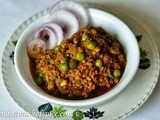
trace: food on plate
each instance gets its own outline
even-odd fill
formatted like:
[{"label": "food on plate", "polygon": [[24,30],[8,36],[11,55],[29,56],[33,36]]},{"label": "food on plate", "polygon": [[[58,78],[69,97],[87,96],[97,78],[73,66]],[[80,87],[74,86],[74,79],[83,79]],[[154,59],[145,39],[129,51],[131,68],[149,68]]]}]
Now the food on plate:
[{"label": "food on plate", "polygon": [[33,78],[37,85],[49,94],[60,98],[67,99],[86,99],[95,97],[103,94],[111,90],[114,86],[118,84],[122,76],[127,62],[124,51],[119,41],[114,37],[110,34],[100,27],[96,27],[89,25],[89,18],[90,16],[86,9],[80,4],[74,1],[67,0],[63,0],[54,5],[51,9],[46,23],[42,24],[35,33],[34,39],[30,41],[27,48],[30,61],[30,70]]},{"label": "food on plate", "polygon": [[[56,11],[60,10],[61,9],[66,10],[74,14],[76,17],[79,23],[80,28],[81,27],[84,27],[88,25],[89,19],[88,14],[88,10],[82,5],[72,0],[63,0],[59,2],[58,2],[54,5],[53,6],[50,11],[50,14],[52,14]],[[68,16],[66,17],[70,19]]]},{"label": "food on plate", "polygon": [[60,9],[60,10],[53,12],[55,13],[50,14],[49,19],[48,17],[48,22],[52,22],[58,24],[60,26],[61,26],[62,29],[64,34],[64,38],[67,38],[72,34],[78,31],[79,27],[78,21],[74,14],[66,10],[64,10]]},{"label": "food on plate", "polygon": [[[45,46],[47,50],[53,49],[56,45],[61,43],[63,39],[69,38],[71,35],[78,31],[78,29],[89,24],[89,18],[88,9],[84,7],[80,4],[74,1],[68,0],[63,0],[59,2],[52,7],[48,18],[46,23],[42,24],[38,29],[35,34],[34,39],[29,41],[31,42],[36,39],[36,40],[39,39],[45,41]],[[31,57],[32,56],[34,56],[39,53],[38,52],[30,52],[31,50],[29,52]],[[31,45],[32,48],[32,44],[28,44]],[[30,46],[27,47],[30,48]],[[33,53],[33,55],[31,54]],[[92,45],[91,46],[92,48]]]},{"label": "food on plate", "polygon": [[[49,94],[60,98],[67,99],[86,99],[95,97],[103,94],[111,90],[114,86],[118,84],[122,76],[127,62],[123,48],[120,42],[114,37],[100,27],[96,27],[88,25],[79,29],[78,31],[68,38],[64,39],[60,44],[56,45],[53,49],[47,50],[42,47],[44,49],[40,49],[40,52],[33,57],[33,56],[29,54],[30,58],[30,67],[31,73],[37,85]],[[43,43],[44,44],[43,40],[39,40]]]},{"label": "food on plate", "polygon": [[27,48],[28,54],[30,57],[34,58],[40,53],[44,52],[46,49],[46,44],[43,40],[39,39],[35,39],[31,41],[30,42]]},{"label": "food on plate", "polygon": [[41,27],[40,30],[39,28],[35,35],[35,39],[40,39],[44,41],[45,41],[46,47],[48,50],[51,49],[55,48],[54,47],[58,42],[58,38],[56,34],[55,35],[55,31],[54,33],[50,28],[45,27]]},{"label": "food on plate", "polygon": [[[62,29],[59,25],[52,22],[46,22],[48,23],[44,23],[40,28],[45,28],[46,27],[50,29],[56,34],[58,43],[59,45],[63,39],[63,33]],[[45,30],[44,31],[45,33]],[[36,36],[36,35],[35,34],[35,36]]]}]

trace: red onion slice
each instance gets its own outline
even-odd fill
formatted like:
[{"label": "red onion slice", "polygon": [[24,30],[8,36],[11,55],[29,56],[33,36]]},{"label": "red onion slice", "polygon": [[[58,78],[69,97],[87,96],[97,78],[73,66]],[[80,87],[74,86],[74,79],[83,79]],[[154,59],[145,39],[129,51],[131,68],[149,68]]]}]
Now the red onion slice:
[{"label": "red onion slice", "polygon": [[64,34],[64,38],[68,38],[69,37],[74,33],[78,31],[79,27],[78,21],[76,17],[70,12],[66,10],[59,10],[53,13],[49,16],[48,21],[51,22],[55,23],[61,26],[62,29]]},{"label": "red onion slice", "polygon": [[46,27],[41,27],[43,28],[38,29],[36,33],[35,34],[35,39],[41,39],[45,41],[46,43],[46,47],[48,50],[53,49],[56,45],[58,41],[57,40],[57,36],[56,35],[50,28]]},{"label": "red onion slice", "polygon": [[[64,9],[74,14],[76,17],[79,23],[79,26],[82,27],[87,26],[89,21],[88,13],[88,9],[87,9],[81,4],[77,2],[69,0],[63,0],[59,2],[54,5],[53,6],[51,9],[50,14],[52,14],[56,11],[62,9]],[[68,16],[65,17],[69,18],[71,20]]]},{"label": "red onion slice", "polygon": [[31,41],[30,42],[28,45],[27,50],[30,57],[35,58],[37,54],[38,54],[46,50],[46,45],[44,41],[40,39],[35,39]]},{"label": "red onion slice", "polygon": [[47,27],[51,29],[57,36],[57,39],[59,45],[63,39],[63,33],[62,29],[58,24],[52,23],[46,23],[44,24],[39,28],[43,27]]}]

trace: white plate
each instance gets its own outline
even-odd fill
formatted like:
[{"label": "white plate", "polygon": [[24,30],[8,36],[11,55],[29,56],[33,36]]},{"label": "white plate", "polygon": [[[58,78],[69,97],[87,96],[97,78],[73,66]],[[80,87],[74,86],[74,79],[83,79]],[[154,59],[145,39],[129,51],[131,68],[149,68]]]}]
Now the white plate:
[{"label": "white plate", "polygon": [[[11,58],[13,58],[13,52],[15,48],[12,41],[17,40],[27,26],[31,24],[35,20],[43,16],[48,13],[48,9],[41,12],[31,17],[20,26],[17,29],[13,34],[8,42],[3,55],[2,64],[2,71],[4,82],[8,92],[15,102],[16,104],[29,113],[37,118],[45,119],[46,117],[49,119],[54,119],[55,117],[61,119],[72,119],[73,113],[78,110],[78,111],[75,115],[80,118],[84,117],[84,119],[100,119],[115,120],[124,118],[136,110],[145,102],[152,92],[157,82],[159,73],[159,58],[157,49],[155,44],[150,35],[134,20],[128,16],[116,10],[110,8],[106,8],[103,6],[93,5],[89,5],[89,7],[97,7],[107,11],[114,14],[125,22],[133,31],[137,35],[143,35],[139,45],[144,49],[148,51],[148,57],[151,63],[150,68],[143,70],[139,69],[136,75],[132,81],[125,90],[124,90],[117,96],[109,102],[99,106],[94,106],[90,108],[85,107],[83,108],[76,108],[63,106],[59,106],[55,104],[47,104],[52,106],[53,111],[51,116],[44,114],[40,114],[38,111],[38,107],[49,102],[43,100],[38,97],[34,95],[26,88],[22,84],[17,75]],[[60,108],[62,114],[59,114],[57,108]],[[80,120],[82,119],[77,119]]]}]

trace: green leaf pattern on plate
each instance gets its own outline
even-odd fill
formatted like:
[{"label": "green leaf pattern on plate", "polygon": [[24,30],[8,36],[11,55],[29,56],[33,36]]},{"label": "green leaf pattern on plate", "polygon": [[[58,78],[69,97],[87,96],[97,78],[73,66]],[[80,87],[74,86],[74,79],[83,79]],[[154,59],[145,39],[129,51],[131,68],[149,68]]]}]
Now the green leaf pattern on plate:
[{"label": "green leaf pattern on plate", "polygon": [[52,112],[51,110],[52,115],[56,118],[65,117],[66,115],[67,109],[66,109],[62,106],[54,106]]},{"label": "green leaf pattern on plate", "polygon": [[84,114],[80,109],[79,111],[78,109],[74,111],[72,115],[73,120],[82,120],[84,118]]}]

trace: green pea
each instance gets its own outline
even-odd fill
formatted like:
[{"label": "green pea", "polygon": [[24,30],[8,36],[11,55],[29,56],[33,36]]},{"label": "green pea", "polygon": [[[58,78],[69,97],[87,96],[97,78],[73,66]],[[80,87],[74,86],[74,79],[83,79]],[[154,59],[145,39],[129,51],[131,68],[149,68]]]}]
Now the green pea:
[{"label": "green pea", "polygon": [[114,36],[110,35],[109,34],[108,39],[113,40],[114,40]]},{"label": "green pea", "polygon": [[49,64],[54,64],[55,60],[53,59],[52,58],[49,62],[51,63]]},{"label": "green pea", "polygon": [[44,79],[43,77],[39,76],[38,77],[36,80],[36,83],[40,86],[41,86],[45,84]]},{"label": "green pea", "polygon": [[60,51],[61,47],[62,46],[58,45],[54,48],[55,53],[56,52]]},{"label": "green pea", "polygon": [[115,77],[120,77],[121,75],[121,74],[120,70],[114,70],[113,75]]},{"label": "green pea", "polygon": [[87,46],[88,49],[92,50],[96,47],[96,43],[91,41],[90,43],[89,41],[89,44]]},{"label": "green pea", "polygon": [[64,73],[68,71],[69,69],[67,64],[65,63],[61,64],[60,63],[59,70]]},{"label": "green pea", "polygon": [[67,63],[68,59],[66,56],[65,58],[63,58],[60,62],[61,64],[66,63]]},{"label": "green pea", "polygon": [[69,62],[69,66],[71,69],[75,69],[77,67],[77,63],[76,60],[71,59]]},{"label": "green pea", "polygon": [[53,93],[54,91],[54,94],[58,95],[59,91],[58,89],[54,89]]},{"label": "green pea", "polygon": [[119,53],[119,49],[115,48],[110,47],[112,48],[108,49],[110,50],[110,53],[114,54],[112,55],[117,55]]},{"label": "green pea", "polygon": [[85,54],[81,52],[78,52],[76,56],[76,59],[79,61],[83,61],[85,58]]},{"label": "green pea", "polygon": [[97,59],[95,63],[95,66],[99,68],[102,67],[102,60],[101,59]]},{"label": "green pea", "polygon": [[43,71],[40,70],[38,76],[40,77],[44,77],[44,75]]},{"label": "green pea", "polygon": [[90,38],[85,32],[82,36],[81,40],[84,41],[91,39]]}]

